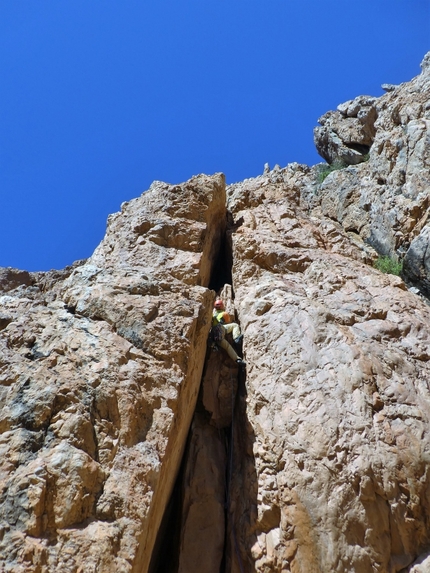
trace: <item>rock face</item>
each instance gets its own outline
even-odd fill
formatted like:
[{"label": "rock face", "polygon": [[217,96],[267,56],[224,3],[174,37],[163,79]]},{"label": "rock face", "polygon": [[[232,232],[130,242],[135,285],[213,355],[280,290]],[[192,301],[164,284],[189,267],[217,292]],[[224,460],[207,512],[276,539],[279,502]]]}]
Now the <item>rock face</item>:
[{"label": "rock face", "polygon": [[[247,364],[247,418],[250,429],[244,470],[234,482],[232,497],[239,500],[232,524],[243,548],[249,548],[241,556],[246,571],[342,572],[399,571],[411,563],[417,554],[428,546],[430,423],[430,341],[428,329],[430,309],[406,289],[401,278],[382,274],[363,263],[360,248],[340,249],[339,243],[348,241],[347,235],[330,221],[306,217],[287,185],[273,184],[264,177],[229,188],[229,206],[236,220],[244,220],[233,236],[233,276],[238,313],[245,334],[244,345]],[[254,207],[243,209],[243,197]],[[238,564],[231,570],[240,571]]]},{"label": "rock face", "polygon": [[122,206],[122,212],[110,217],[107,235],[90,260],[75,269],[70,276],[56,285],[57,291],[44,293],[36,286],[10,290],[0,298],[2,308],[1,355],[1,393],[3,407],[1,417],[1,563],[4,571],[147,571],[156,536],[179,467],[200,384],[213,297],[207,287],[221,237],[225,228],[225,184],[222,176],[199,177],[177,187],[157,183],[141,197]]},{"label": "rock face", "polygon": [[[422,73],[410,82],[401,85],[379,98],[360,97],[339,106],[337,111],[325,114],[320,120],[323,125],[315,130],[315,139],[318,151],[329,162],[339,159],[352,166],[332,172],[310,197],[311,203],[320,205],[322,214],[340,222],[348,230],[358,234],[381,254],[406,258],[405,272],[410,280],[419,283],[425,293],[429,294],[429,271],[422,245],[428,246],[430,167],[430,71],[427,54],[422,63]],[[359,146],[368,145],[367,156],[362,155],[367,149]]]},{"label": "rock face", "polygon": [[[423,60],[422,74],[405,85],[391,87],[382,98],[360,97],[325,115],[316,136],[319,151],[331,163],[339,159],[350,165],[318,181],[321,166],[266,167],[262,176],[226,187],[223,175],[199,176],[177,186],[156,182],[141,197],[122,205],[121,212],[110,216],[106,236],[91,258],[61,271],[38,273],[0,269],[0,572],[11,573],[148,573],[272,573],[421,573],[428,570],[430,539],[430,309],[424,297],[430,286],[428,146],[430,54]],[[237,366],[224,351],[207,347],[214,296],[220,290],[231,315],[239,321],[244,335],[243,347],[235,349],[246,359],[246,370]],[[410,291],[402,278],[381,273],[371,265],[379,253],[404,257],[405,278],[418,286]]]},{"label": "rock face", "polygon": [[406,254],[404,261],[404,268],[406,273],[413,281],[415,283],[419,284],[424,292],[428,295],[430,294],[430,225],[426,225],[421,231],[419,235],[413,240]]}]

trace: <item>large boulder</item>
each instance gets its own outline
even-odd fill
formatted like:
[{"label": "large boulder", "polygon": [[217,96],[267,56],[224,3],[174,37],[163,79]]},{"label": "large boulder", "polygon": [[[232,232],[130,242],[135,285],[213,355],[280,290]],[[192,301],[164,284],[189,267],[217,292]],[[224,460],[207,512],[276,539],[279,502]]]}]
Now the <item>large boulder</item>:
[{"label": "large boulder", "polygon": [[330,164],[337,160],[346,165],[354,165],[365,161],[368,157],[370,148],[373,143],[376,131],[375,124],[377,113],[375,105],[377,99],[369,96],[360,96],[354,99],[338,106],[337,111],[330,111],[319,118],[320,127],[314,128],[314,140],[318,153]]}]

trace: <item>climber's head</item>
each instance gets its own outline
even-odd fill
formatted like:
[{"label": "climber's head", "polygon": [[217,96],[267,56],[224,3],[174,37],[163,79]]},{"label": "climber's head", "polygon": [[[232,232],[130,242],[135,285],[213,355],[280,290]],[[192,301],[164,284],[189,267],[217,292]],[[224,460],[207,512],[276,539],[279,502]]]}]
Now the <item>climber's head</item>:
[{"label": "climber's head", "polygon": [[218,310],[223,310],[224,308],[224,304],[222,300],[223,299],[217,298],[214,304],[214,308]]}]

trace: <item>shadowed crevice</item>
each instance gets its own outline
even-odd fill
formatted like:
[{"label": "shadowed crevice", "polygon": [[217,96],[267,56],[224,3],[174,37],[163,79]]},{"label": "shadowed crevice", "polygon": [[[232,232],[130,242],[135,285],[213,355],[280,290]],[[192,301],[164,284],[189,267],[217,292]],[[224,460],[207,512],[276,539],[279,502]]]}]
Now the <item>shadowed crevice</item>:
[{"label": "shadowed crevice", "polygon": [[217,292],[226,284],[232,284],[232,255],[231,236],[226,232],[221,239],[220,246],[213,268],[209,285],[209,288]]},{"label": "shadowed crevice", "polygon": [[[222,349],[216,350],[208,346],[202,378],[202,382],[181,465],[169,503],[166,508],[152,557],[149,573],[189,573],[196,566],[200,573],[224,573],[231,570],[232,560],[242,564],[244,551],[238,547],[244,544],[236,533],[237,527],[232,521],[237,493],[236,473],[244,467],[242,447],[243,440],[249,440],[251,434],[247,428],[243,437],[240,427],[243,421],[245,402],[245,371],[240,369]],[[219,292],[224,285],[232,283],[232,245],[230,232],[225,232],[219,242],[219,250],[214,259],[209,288]],[[247,444],[245,452],[253,448]],[[237,392],[240,384],[240,399]]]}]

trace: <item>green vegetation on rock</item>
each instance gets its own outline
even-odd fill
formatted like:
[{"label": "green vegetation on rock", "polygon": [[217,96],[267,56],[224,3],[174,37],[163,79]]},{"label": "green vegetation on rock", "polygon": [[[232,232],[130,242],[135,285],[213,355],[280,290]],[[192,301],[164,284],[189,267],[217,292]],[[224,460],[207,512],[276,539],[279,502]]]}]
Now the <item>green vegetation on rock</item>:
[{"label": "green vegetation on rock", "polygon": [[379,256],[377,260],[374,263],[374,267],[384,273],[391,274],[399,276],[403,269],[403,262],[391,257],[387,256]]},{"label": "green vegetation on rock", "polygon": [[338,159],[331,164],[321,165],[317,176],[317,180],[320,185],[325,179],[328,175],[334,171],[346,168],[348,165],[342,160]]}]

